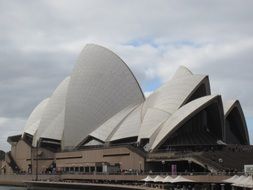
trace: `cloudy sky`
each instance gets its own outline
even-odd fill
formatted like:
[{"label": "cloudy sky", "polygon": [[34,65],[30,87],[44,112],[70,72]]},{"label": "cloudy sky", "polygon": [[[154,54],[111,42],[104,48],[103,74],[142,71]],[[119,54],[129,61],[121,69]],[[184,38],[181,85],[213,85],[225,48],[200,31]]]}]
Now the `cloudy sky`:
[{"label": "cloudy sky", "polygon": [[162,0],[124,1],[114,0],[100,1],[92,0],[88,1],[68,0],[14,0],[10,1],[0,0],[0,132],[0,149],[8,150],[9,146],[6,142],[7,136],[21,133],[27,118],[35,106],[43,99],[49,96],[60,82],[70,74],[81,50],[88,43],[96,43],[110,48],[126,61],[133,71],[140,83],[143,90],[147,95],[163,83],[169,80],[179,65],[185,65],[195,73],[209,74],[213,93],[222,94],[224,100],[235,98],[240,100],[245,113],[250,133],[251,142],[253,142],[253,90],[252,86],[253,78],[253,1],[249,0],[240,1],[226,0],[197,1],[193,0],[177,1]]}]

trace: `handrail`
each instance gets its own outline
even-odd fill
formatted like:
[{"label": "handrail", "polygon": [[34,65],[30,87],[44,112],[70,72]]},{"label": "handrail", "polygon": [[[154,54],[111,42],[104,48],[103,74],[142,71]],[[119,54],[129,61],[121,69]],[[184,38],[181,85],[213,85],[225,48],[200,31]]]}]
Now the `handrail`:
[{"label": "handrail", "polygon": [[13,172],[17,172],[16,173],[20,172],[20,168],[19,167],[13,158],[10,151],[9,153],[8,151],[7,155],[10,161],[11,162],[7,162],[10,167],[12,168]]}]

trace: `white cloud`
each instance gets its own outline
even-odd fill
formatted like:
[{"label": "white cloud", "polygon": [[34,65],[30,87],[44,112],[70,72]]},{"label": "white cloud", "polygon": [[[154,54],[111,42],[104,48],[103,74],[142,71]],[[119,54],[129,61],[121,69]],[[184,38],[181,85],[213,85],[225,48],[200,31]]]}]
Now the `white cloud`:
[{"label": "white cloud", "polygon": [[[151,83],[164,82],[171,78],[180,64],[188,67],[195,73],[209,74],[213,93],[222,93],[224,99],[236,98],[241,100],[246,115],[253,116],[253,102],[252,97],[253,91],[250,87],[253,80],[253,53],[253,17],[252,10],[253,2],[249,0],[243,2],[232,0],[194,1],[196,0],[178,1],[174,0],[140,1],[125,0],[125,1],[109,0],[105,2],[94,0],[83,1],[79,0],[70,1],[66,0],[39,0],[35,1],[29,0],[20,1],[15,0],[11,1],[0,1],[0,64],[1,68],[0,73],[0,126],[13,126],[12,130],[29,116],[29,114],[39,101],[47,97],[66,76],[70,74],[79,53],[86,43],[97,43],[113,50],[122,57],[133,71],[144,90],[149,91],[154,89],[147,88]],[[7,118],[8,122],[3,120]],[[15,123],[20,120],[19,124]]]},{"label": "white cloud", "polygon": [[1,133],[0,144],[0,150],[8,151],[10,147],[10,146],[7,142],[7,138],[10,136],[14,135],[21,134],[26,121],[22,118],[6,118],[0,117],[0,129]]},{"label": "white cloud", "polygon": [[187,67],[195,73],[200,74],[209,74],[211,86],[213,93],[221,94],[225,101],[229,99],[239,99],[243,105],[246,115],[253,116],[253,101],[251,97],[253,93],[253,89],[247,87],[251,86],[251,82],[253,81],[253,66],[252,62],[253,58],[253,38],[239,40],[238,41],[218,43],[206,43],[198,46],[186,45],[185,44],[175,45],[160,46],[156,48],[146,45],[135,47],[125,47],[118,48],[119,54],[127,60],[127,62],[137,75],[142,83],[147,81],[152,82],[152,79],[160,79],[163,83],[167,81],[172,77],[176,70],[181,64]]},{"label": "white cloud", "polygon": [[153,92],[154,91],[147,91],[145,92],[144,93],[144,94],[146,98],[150,96]]}]

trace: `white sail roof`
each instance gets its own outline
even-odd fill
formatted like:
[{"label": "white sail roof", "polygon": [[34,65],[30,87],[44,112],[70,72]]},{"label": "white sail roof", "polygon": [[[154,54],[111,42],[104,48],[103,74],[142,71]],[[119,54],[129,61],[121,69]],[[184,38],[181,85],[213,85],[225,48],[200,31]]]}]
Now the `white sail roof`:
[{"label": "white sail roof", "polygon": [[224,115],[226,116],[231,110],[233,107],[233,106],[236,102],[236,100],[231,100],[223,102]]},{"label": "white sail roof", "polygon": [[72,73],[66,100],[65,123],[65,128],[63,136],[63,147],[66,149],[76,147],[86,137],[99,126],[126,107],[130,105],[134,105],[142,103],[144,100],[144,96],[133,74],[127,66],[119,57],[109,50],[97,45],[90,44],[85,46],[79,57],[76,65]]},{"label": "white sail roof", "polygon": [[155,131],[163,122],[169,118],[170,114],[169,114],[166,112],[153,108],[149,108],[146,113],[144,118],[141,124],[140,130],[138,138],[138,142],[139,141],[142,139],[149,139]]},{"label": "white sail roof", "polygon": [[107,141],[108,137],[110,140],[110,137],[109,137],[113,132],[115,129],[116,131],[118,126],[119,128],[120,123],[129,115],[136,106],[130,105],[115,115],[104,123],[99,127],[93,131],[90,135],[91,136],[104,142]]},{"label": "white sail roof", "polygon": [[141,123],[141,105],[131,112],[128,117],[124,119],[117,130],[112,136],[110,139],[110,141],[113,141],[127,138],[134,137],[138,137],[139,132]]},{"label": "white sail roof", "polygon": [[39,126],[41,118],[42,115],[44,110],[48,103],[49,99],[48,97],[47,99],[45,99],[38,104],[34,109],[30,115],[26,123],[25,127],[23,131],[23,135],[25,133],[29,134],[33,136],[37,130]]},{"label": "white sail roof", "polygon": [[205,84],[206,92],[203,96],[211,94],[210,93],[209,78],[205,75],[185,75],[187,76],[175,77],[174,77],[169,81],[150,95],[146,100],[143,106],[143,110],[142,112],[143,118],[148,108],[154,108],[159,109],[166,112],[170,114],[172,114],[183,105],[184,105],[191,96],[198,88],[201,84]]},{"label": "white sail roof", "polygon": [[203,109],[207,105],[211,102],[221,97],[217,95],[210,95],[208,96],[202,97],[190,102],[187,104],[183,106],[170,117],[162,126],[154,141],[151,146],[152,151],[154,149],[155,149],[164,142],[166,137],[178,128],[183,122],[187,121],[188,117],[191,117],[197,113],[198,111]]},{"label": "white sail roof", "polygon": [[[218,99],[218,103],[221,104],[221,100],[219,96],[210,96],[210,86],[208,76],[204,75],[193,74],[190,70],[182,66],[178,69],[172,79],[151,94],[146,100],[138,83],[130,69],[119,57],[109,50],[98,45],[88,44],[82,51],[70,77],[66,78],[57,88],[49,99],[43,101],[33,111],[28,120],[23,132],[34,136],[33,141],[34,147],[39,139],[45,139],[61,141],[62,149],[71,149],[83,144],[88,143],[88,145],[96,143],[111,143],[123,142],[119,140],[132,140],[139,139],[136,141],[147,148],[144,149],[153,151],[161,145],[172,133],[183,125],[188,119],[192,117],[211,102]],[[223,104],[226,118],[235,108],[239,111],[240,119],[243,123],[246,137],[244,141],[248,141],[248,134],[244,116],[239,101],[231,101]],[[223,124],[217,126],[218,132],[221,126],[222,132],[216,135],[222,135],[225,139]],[[219,113],[221,113],[222,106],[219,105]],[[222,118],[218,115],[219,119],[224,119],[222,111]]]},{"label": "white sail roof", "polygon": [[40,124],[38,129],[33,139],[33,146],[36,146],[37,141],[41,138],[46,138],[56,140],[60,140],[62,139],[62,135],[64,128],[65,108],[65,103],[66,95],[68,88],[70,77],[68,77],[64,80],[63,80],[53,93],[42,115]]},{"label": "white sail roof", "polygon": [[193,74],[189,69],[184,66],[180,66],[177,70],[173,77],[175,80],[175,78],[179,78],[187,76],[193,75]]},{"label": "white sail roof", "polygon": [[248,131],[246,122],[242,108],[240,102],[237,100],[230,100],[223,103],[224,115],[225,119],[227,119],[232,111],[235,109],[237,109],[238,113],[237,111],[238,115],[237,114],[236,119],[240,119],[241,121],[241,125],[236,126],[242,128],[241,130],[243,134],[242,134],[244,139],[244,143],[249,145],[250,143]]}]

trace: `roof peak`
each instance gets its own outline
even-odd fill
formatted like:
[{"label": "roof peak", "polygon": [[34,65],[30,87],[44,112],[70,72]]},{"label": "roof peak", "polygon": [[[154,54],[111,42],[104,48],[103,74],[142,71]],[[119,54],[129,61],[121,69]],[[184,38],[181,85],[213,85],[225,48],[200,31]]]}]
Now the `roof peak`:
[{"label": "roof peak", "polygon": [[173,77],[174,78],[179,78],[191,75],[193,75],[193,73],[186,67],[181,65],[177,70]]}]

